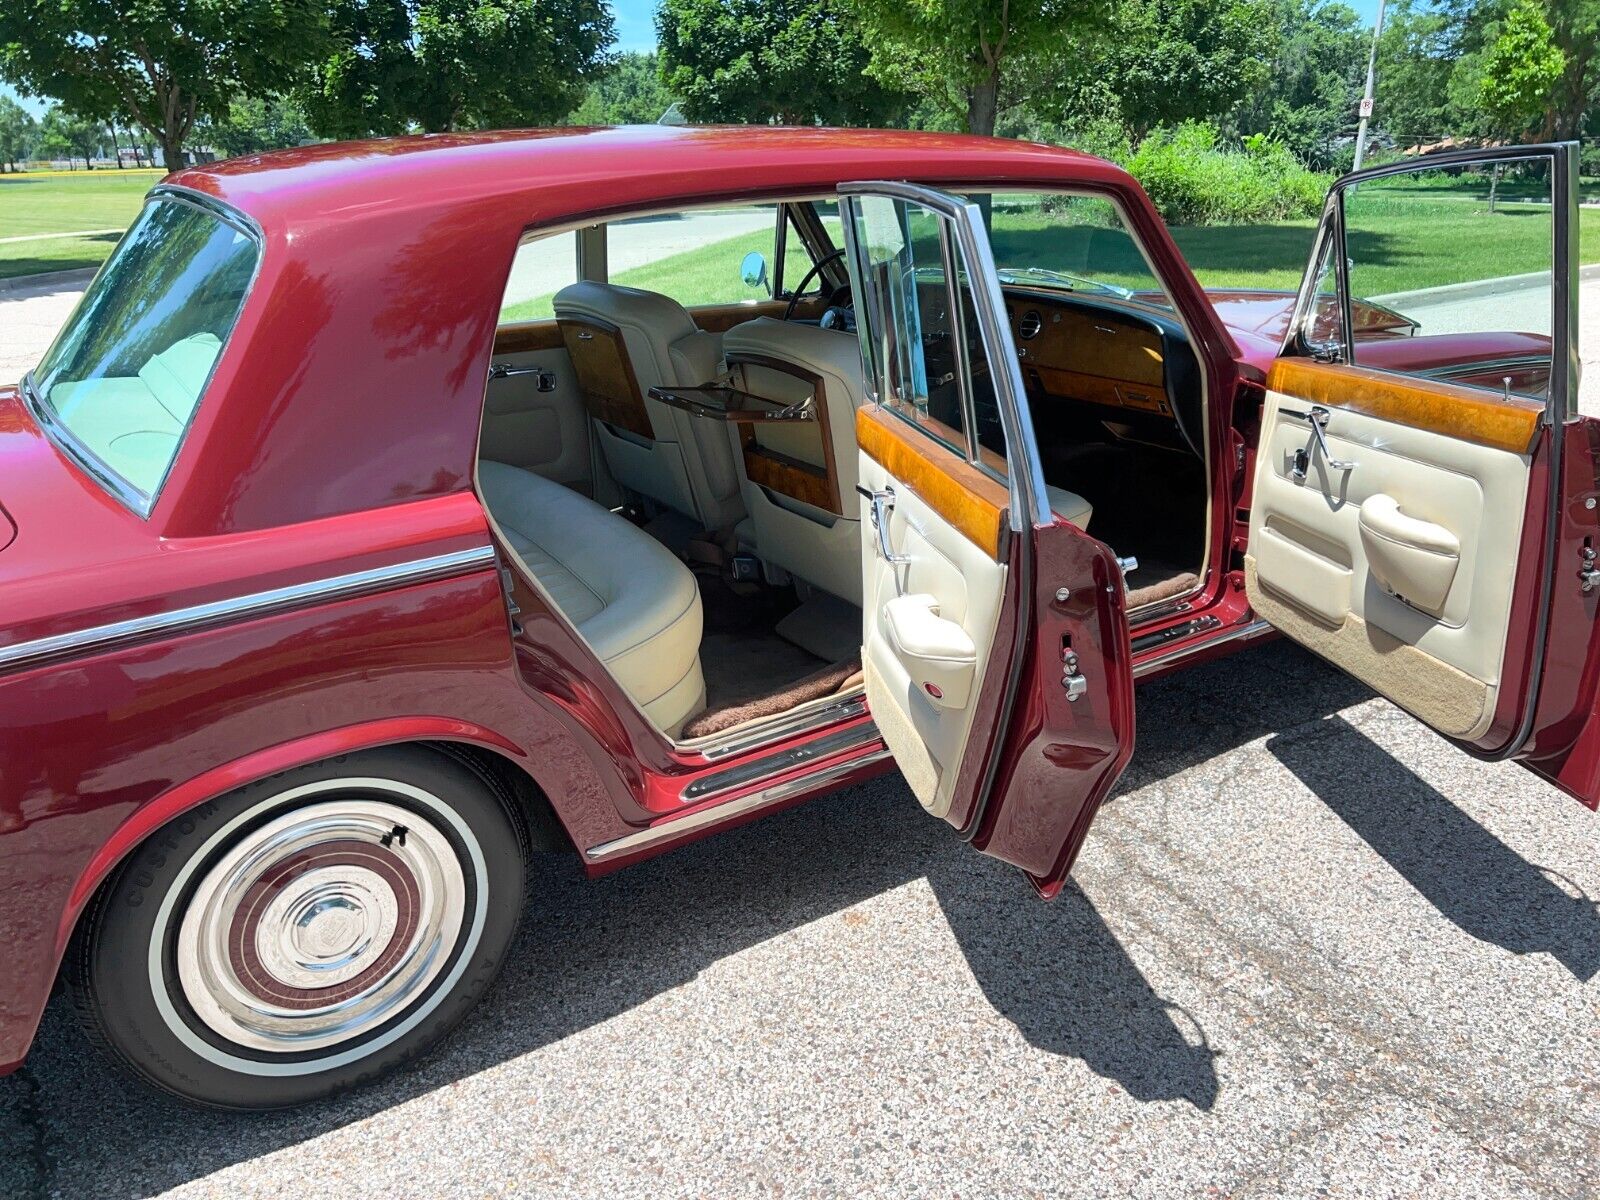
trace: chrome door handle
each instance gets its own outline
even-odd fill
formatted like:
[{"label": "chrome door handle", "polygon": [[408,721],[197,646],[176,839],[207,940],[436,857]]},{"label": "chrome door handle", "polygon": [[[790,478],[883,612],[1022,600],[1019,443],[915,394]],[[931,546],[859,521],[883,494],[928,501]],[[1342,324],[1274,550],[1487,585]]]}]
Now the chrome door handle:
[{"label": "chrome door handle", "polygon": [[876,531],[878,553],[885,562],[892,565],[902,565],[911,562],[910,556],[893,553],[889,542],[888,531],[888,513],[894,508],[895,496],[892,488],[874,492],[857,484],[857,493],[870,502],[870,520]]},{"label": "chrome door handle", "polygon": [[537,365],[518,366],[505,363],[493,363],[489,369],[488,376],[491,381],[528,375],[536,375],[536,390],[540,392],[553,392],[558,384],[554,373]]},{"label": "chrome door handle", "polygon": [[[1315,440],[1329,468],[1336,471],[1353,471],[1358,464],[1351,460],[1340,460],[1333,457],[1324,432],[1331,415],[1329,409],[1315,404],[1307,412],[1283,408],[1279,410],[1282,415],[1308,421]],[[1308,458],[1304,451],[1296,451],[1291,474],[1296,482],[1304,482],[1307,476]]]}]

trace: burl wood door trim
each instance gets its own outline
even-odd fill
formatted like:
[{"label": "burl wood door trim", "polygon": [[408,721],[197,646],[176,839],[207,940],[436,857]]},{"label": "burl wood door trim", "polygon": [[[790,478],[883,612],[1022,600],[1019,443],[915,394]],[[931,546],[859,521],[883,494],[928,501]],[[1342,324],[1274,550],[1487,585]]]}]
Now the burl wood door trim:
[{"label": "burl wood door trim", "polygon": [[1302,358],[1281,358],[1275,361],[1266,380],[1269,390],[1307,403],[1355,412],[1464,441],[1523,454],[1530,453],[1544,408],[1539,402],[1516,396],[1508,398],[1468,387],[1344,364],[1324,363]]},{"label": "burl wood door trim", "polygon": [[629,358],[621,328],[596,318],[563,318],[558,324],[587,408],[592,416],[607,424],[649,440],[654,440],[653,426]]},{"label": "burl wood door trim", "polygon": [[754,423],[740,422],[737,426],[746,477],[753,483],[819,509],[843,516],[837,467],[824,379],[820,376],[788,361],[757,355],[744,355],[728,360],[730,370],[742,365],[752,365],[775,371],[800,380],[812,390],[811,409],[813,420],[799,427],[813,428],[820,437],[823,467],[791,457],[759,444]]},{"label": "burl wood door trim", "polygon": [[558,324],[553,318],[544,320],[503,324],[497,328],[494,343],[494,354],[505,355],[554,350],[564,345],[564,339]]},{"label": "burl wood door trim", "polygon": [[966,458],[945,447],[901,417],[880,406],[866,405],[856,411],[856,431],[859,447],[898,481],[902,482],[944,520],[995,561],[1000,561],[1003,528],[1010,498],[1008,486],[974,467]]}]

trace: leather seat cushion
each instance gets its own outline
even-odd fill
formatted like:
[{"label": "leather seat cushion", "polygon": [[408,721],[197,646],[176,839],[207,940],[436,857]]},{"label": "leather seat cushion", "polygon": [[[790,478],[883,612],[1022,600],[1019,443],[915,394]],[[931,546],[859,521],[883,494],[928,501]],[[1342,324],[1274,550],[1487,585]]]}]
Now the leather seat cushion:
[{"label": "leather seat cushion", "polygon": [[657,724],[671,733],[704,707],[704,687],[699,658],[703,621],[700,593],[693,573],[661,544],[628,521],[566,487],[520,468],[483,460],[478,473],[483,500],[513,551],[628,693]]},{"label": "leather seat cushion", "polygon": [[1064,521],[1086,531],[1093,511],[1093,505],[1086,499],[1076,494],[1051,485],[1045,485],[1052,511]]}]

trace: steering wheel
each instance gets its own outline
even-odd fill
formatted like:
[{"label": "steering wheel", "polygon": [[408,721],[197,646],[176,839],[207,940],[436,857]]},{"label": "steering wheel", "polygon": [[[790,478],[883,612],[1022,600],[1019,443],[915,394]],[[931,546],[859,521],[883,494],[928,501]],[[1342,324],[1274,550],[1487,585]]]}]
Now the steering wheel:
[{"label": "steering wheel", "polygon": [[[841,248],[827,255],[812,266],[792,293],[782,319],[786,321],[793,319],[796,309],[808,286],[828,264],[840,259],[845,255],[845,250]],[[829,298],[830,307],[835,297],[841,289],[837,289]]]}]

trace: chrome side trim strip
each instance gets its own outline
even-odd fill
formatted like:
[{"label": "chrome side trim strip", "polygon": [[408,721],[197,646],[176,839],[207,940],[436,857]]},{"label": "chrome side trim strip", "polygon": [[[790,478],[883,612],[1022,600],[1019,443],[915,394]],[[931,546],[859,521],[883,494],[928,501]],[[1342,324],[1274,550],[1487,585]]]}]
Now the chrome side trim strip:
[{"label": "chrome side trim strip", "polygon": [[778,803],[806,791],[823,788],[857,770],[890,758],[892,753],[884,746],[874,750],[798,778],[789,780],[683,817],[666,821],[585,850],[585,858],[592,863],[638,850],[757,809]]},{"label": "chrome side trim strip", "polygon": [[179,609],[0,647],[0,670],[58,656],[98,651],[134,641],[227,621],[260,616],[313,603],[326,602],[396,586],[403,586],[462,573],[472,569],[492,566],[496,557],[493,546],[482,546]]},{"label": "chrome side trim strip", "polygon": [[680,794],[685,802],[702,800],[723,792],[730,791],[790,769],[807,762],[882,741],[875,724],[869,721],[765,757],[753,759],[701,777],[688,784]]},{"label": "chrome side trim strip", "polygon": [[865,715],[867,710],[864,695],[856,694],[802,713],[780,715],[771,720],[730,735],[727,739],[705,747],[700,753],[709,763],[781,741],[791,736]]},{"label": "chrome side trim strip", "polygon": [[1247,624],[1234,627],[1225,632],[1197,643],[1172,650],[1135,665],[1132,674],[1137,679],[1159,668],[1222,644],[1259,636],[1271,631],[1273,627],[1266,621],[1257,619]]}]

